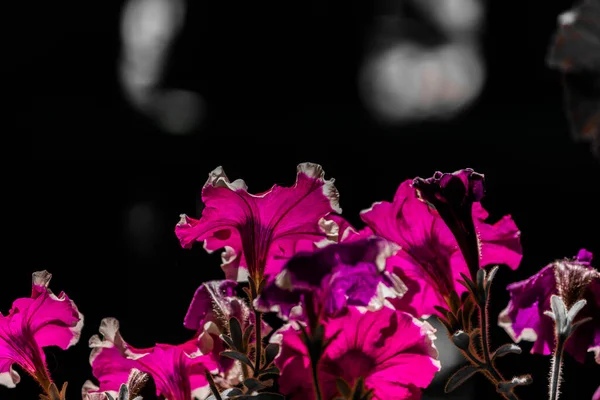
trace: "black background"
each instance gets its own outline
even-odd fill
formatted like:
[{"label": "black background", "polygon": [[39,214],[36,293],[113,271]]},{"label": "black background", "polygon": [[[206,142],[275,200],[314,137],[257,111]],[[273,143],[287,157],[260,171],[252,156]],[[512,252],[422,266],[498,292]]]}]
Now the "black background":
[{"label": "black background", "polygon": [[[201,131],[190,137],[167,136],[137,114],[124,101],[117,80],[116,63],[119,47],[119,3],[48,2],[28,11],[27,29],[21,28],[10,63],[9,89],[15,89],[9,121],[16,121],[9,134],[23,134],[31,143],[6,158],[4,198],[15,204],[4,209],[6,236],[4,278],[0,282],[0,308],[6,313],[15,298],[29,295],[30,273],[45,268],[53,273],[53,291],[65,290],[87,318],[80,344],[68,351],[49,349],[49,365],[56,382],[70,381],[69,399],[77,399],[84,380],[92,378],[86,342],[97,330],[101,318],[112,315],[121,321],[123,335],[133,346],[142,347],[158,342],[180,343],[192,335],[181,324],[195,288],[206,279],[221,278],[219,254],[207,255],[201,247],[182,251],[172,231],[180,213],[197,216],[200,189],[210,170],[222,164],[231,179],[244,178],[252,193],[266,190],[274,183],[292,185],[297,162],[312,161],[323,165],[328,176],[336,178],[344,216],[359,226],[358,212],[379,200],[391,200],[397,185],[404,179],[470,167],[486,175],[488,194],[484,204],[494,219],[510,212],[521,229],[525,256],[519,271],[501,270],[494,289],[493,319],[509,299],[503,288],[507,283],[525,278],[555,258],[574,256],[582,246],[600,256],[600,176],[600,166],[585,144],[576,144],[568,133],[558,75],[544,67],[544,57],[558,13],[572,6],[570,2],[525,2],[519,5],[498,1],[489,3],[483,42],[489,81],[477,104],[452,122],[414,124],[393,128],[376,125],[359,100],[356,79],[374,9],[370,2],[195,2],[189,5],[187,25],[176,48],[167,79],[168,85],[200,91],[207,103],[207,119]],[[549,357],[527,355],[507,357],[499,366],[509,374],[533,373],[535,384],[519,391],[526,398],[546,398]],[[563,389],[568,398],[589,399],[598,383],[598,367],[590,356],[585,367],[567,357]],[[23,381],[15,390],[0,389],[0,399],[35,399],[39,390],[23,372]],[[479,376],[477,398],[496,396],[492,387]],[[151,210],[148,217],[131,222],[130,209],[136,206]],[[499,345],[509,340],[501,328],[493,329],[492,343]],[[26,163],[16,161],[24,152]]]}]

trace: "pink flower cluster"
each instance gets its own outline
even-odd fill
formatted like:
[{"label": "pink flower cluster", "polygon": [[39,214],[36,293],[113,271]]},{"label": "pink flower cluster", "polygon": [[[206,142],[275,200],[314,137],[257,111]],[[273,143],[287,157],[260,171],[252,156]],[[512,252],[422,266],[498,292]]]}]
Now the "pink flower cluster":
[{"label": "pink flower cluster", "polygon": [[[183,325],[195,333],[183,344],[160,344],[144,349],[131,346],[122,338],[118,320],[106,317],[100,324],[99,334],[89,339],[91,371],[97,382],[87,381],[83,389],[83,399],[104,399],[118,396],[134,370],[148,375],[154,383],[156,395],[169,400],[205,399],[217,390],[225,390],[222,399],[237,391],[251,397],[272,386],[272,381],[261,380],[261,374],[277,374],[279,392],[291,399],[330,400],[349,395],[343,392],[363,384],[368,398],[380,400],[419,399],[441,367],[435,345],[435,329],[423,319],[453,309],[452,302],[468,291],[462,280],[475,279],[478,270],[494,264],[517,269],[522,257],[519,229],[509,215],[492,224],[481,202],[485,192],[483,176],[468,169],[449,174],[437,173],[431,178],[408,180],[400,183],[392,202],[381,201],[359,214],[365,226],[356,228],[342,218],[338,191],[318,164],[306,163],[298,165],[296,183],[290,187],[275,186],[262,194],[250,194],[243,180],[230,181],[220,167],[211,172],[201,194],[205,207],[199,220],[182,215],[174,231],[185,249],[200,241],[208,252],[222,250],[223,280],[203,283],[195,292]],[[533,351],[548,354],[552,351],[554,330],[553,320],[543,314],[550,309],[550,297],[553,293],[573,300],[588,299],[581,316],[593,318],[566,347],[581,362],[587,350],[594,352],[599,363],[600,335],[600,278],[591,265],[591,255],[583,250],[576,259],[559,261],[541,270],[536,276],[508,287],[512,300],[498,321],[515,340],[534,340]],[[0,315],[0,383],[13,388],[20,379],[12,364],[31,374],[48,394],[53,383],[46,367],[43,348],[54,345],[65,349],[77,342],[84,319],[72,301],[63,294],[56,296],[47,288],[51,275],[45,272],[34,273],[32,296],[16,300],[7,316]],[[275,331],[263,321],[262,314],[273,311],[285,324]],[[316,358],[310,346],[316,337],[321,345]],[[240,295],[245,290],[250,302]]]}]

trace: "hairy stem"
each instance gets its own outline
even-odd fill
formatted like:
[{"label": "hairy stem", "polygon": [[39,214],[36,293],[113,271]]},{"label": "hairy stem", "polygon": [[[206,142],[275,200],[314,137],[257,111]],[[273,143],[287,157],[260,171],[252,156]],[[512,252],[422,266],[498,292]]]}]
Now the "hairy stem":
[{"label": "hairy stem", "polygon": [[550,400],[558,400],[562,369],[563,354],[565,342],[566,341],[564,335],[557,334],[556,339],[556,348],[553,355],[552,360],[550,376],[549,397]]},{"label": "hairy stem", "polygon": [[[482,348],[485,364],[486,374],[493,384],[496,386],[501,382],[505,380],[504,379],[491,360],[489,342],[489,328],[488,313],[489,295],[485,296],[484,304],[479,304],[478,307],[480,312],[480,316],[479,320],[480,324]],[[507,393],[500,393],[508,400],[518,400],[518,398],[512,391]]]},{"label": "hairy stem", "polygon": [[255,372],[254,372],[257,377],[260,372],[262,353],[262,313],[256,310],[255,311],[255,336],[256,340],[255,353]]}]

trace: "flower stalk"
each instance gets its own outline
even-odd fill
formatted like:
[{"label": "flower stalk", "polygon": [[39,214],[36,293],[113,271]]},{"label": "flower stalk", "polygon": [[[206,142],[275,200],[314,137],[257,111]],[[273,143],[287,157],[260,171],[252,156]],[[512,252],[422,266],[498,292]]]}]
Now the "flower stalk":
[{"label": "flower stalk", "polygon": [[553,319],[555,328],[555,338],[556,346],[552,357],[549,386],[549,400],[558,400],[560,392],[559,393],[562,376],[562,366],[565,344],[577,328],[584,323],[590,321],[592,318],[584,318],[574,322],[577,315],[587,303],[586,299],[581,299],[575,302],[569,309],[561,296],[551,295],[550,304],[552,311],[547,311],[543,314]]}]

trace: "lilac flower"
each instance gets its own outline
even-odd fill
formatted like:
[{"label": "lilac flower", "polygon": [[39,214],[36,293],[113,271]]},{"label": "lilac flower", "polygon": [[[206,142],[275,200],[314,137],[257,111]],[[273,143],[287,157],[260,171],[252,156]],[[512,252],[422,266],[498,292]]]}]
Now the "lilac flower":
[{"label": "lilac flower", "polygon": [[397,276],[385,270],[386,259],[397,251],[398,247],[382,238],[372,237],[350,242],[330,245],[313,253],[300,253],[288,261],[280,274],[269,282],[255,304],[259,309],[267,311],[278,311],[283,319],[305,319],[298,307],[310,295],[315,310],[303,310],[319,312],[325,315],[333,316],[337,314],[348,304],[366,307],[370,309],[377,309],[382,307],[386,299],[402,296],[406,289]]}]

